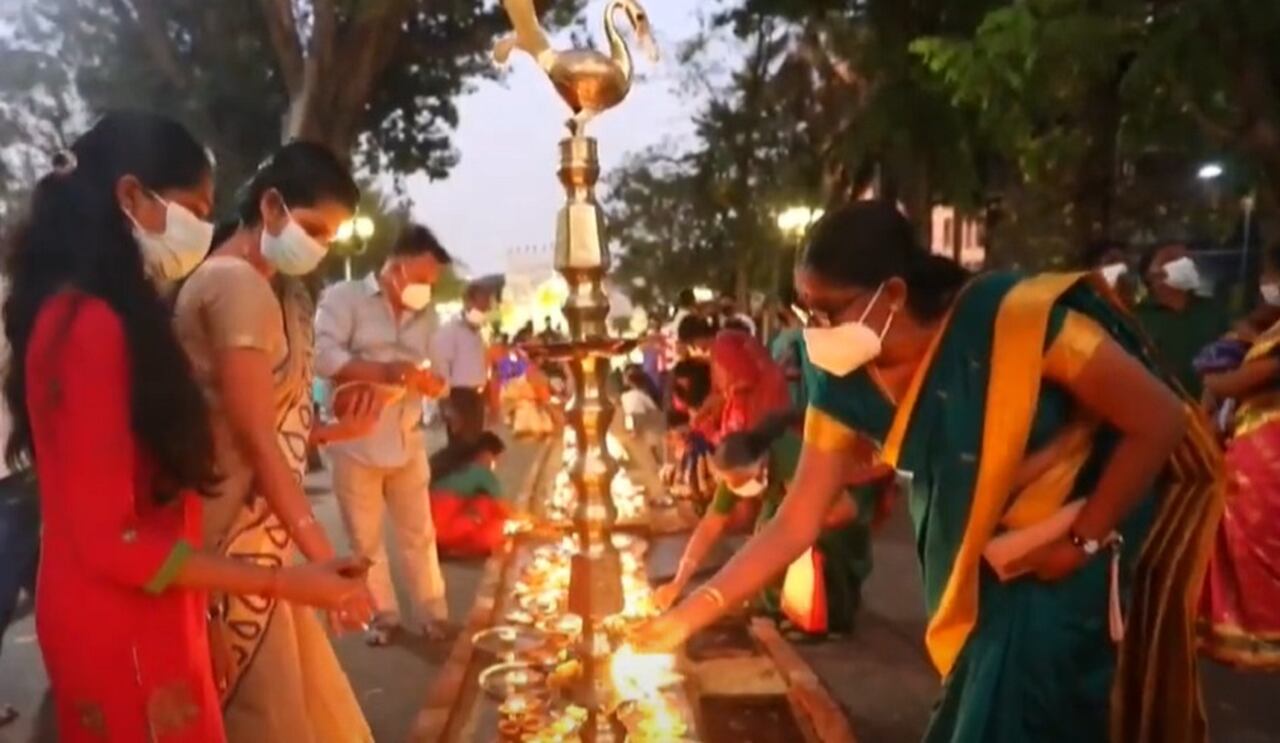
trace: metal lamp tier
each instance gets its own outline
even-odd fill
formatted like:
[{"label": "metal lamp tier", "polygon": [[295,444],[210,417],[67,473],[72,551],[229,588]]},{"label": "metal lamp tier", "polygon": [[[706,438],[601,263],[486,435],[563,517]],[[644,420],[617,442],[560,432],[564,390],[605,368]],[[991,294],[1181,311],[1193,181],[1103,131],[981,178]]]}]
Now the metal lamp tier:
[{"label": "metal lamp tier", "polygon": [[600,171],[596,139],[585,135],[586,124],[595,116],[621,103],[630,91],[633,75],[632,56],[614,21],[623,15],[651,60],[658,58],[648,16],[638,0],[610,0],[604,11],[604,27],[609,53],[588,49],[555,50],[539,22],[534,0],[501,0],[514,31],[495,44],[494,59],[504,64],[515,49],[525,52],[537,63],[574,115],[568,122],[569,136],[561,141],[558,175],[568,198],[558,214],[555,265],[569,287],[563,310],[570,329],[570,341],[541,349],[570,365],[573,389],[566,420],[577,441],[569,472],[576,499],[573,521],[579,551],[571,558],[568,611],[583,618],[579,652],[584,672],[573,696],[591,715],[583,735],[589,741],[609,739],[617,728],[600,712],[608,707],[608,658],[612,650],[601,626],[604,619],[622,613],[624,604],[621,557],[612,540],[617,514],[611,487],[619,466],[608,451],[607,438],[614,411],[606,392],[612,357],[627,348],[609,335],[607,324],[609,305],[603,282],[609,265],[603,215],[594,195]]}]

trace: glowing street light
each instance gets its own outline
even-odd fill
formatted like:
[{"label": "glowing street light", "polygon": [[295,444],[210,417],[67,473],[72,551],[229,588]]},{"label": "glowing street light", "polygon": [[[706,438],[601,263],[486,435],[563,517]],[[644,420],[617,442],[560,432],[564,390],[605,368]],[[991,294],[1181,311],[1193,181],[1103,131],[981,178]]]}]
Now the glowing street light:
[{"label": "glowing street light", "polygon": [[793,206],[782,211],[777,217],[777,224],[780,230],[791,235],[799,235],[804,233],[808,228],[821,219],[824,214],[824,210],[820,208],[812,208],[804,206]]},{"label": "glowing street light", "polygon": [[1212,181],[1222,176],[1225,172],[1223,166],[1219,163],[1212,162],[1204,164],[1200,167],[1197,173],[1197,179],[1205,181]]},{"label": "glowing street light", "polygon": [[368,241],[373,237],[376,231],[376,224],[370,217],[363,215],[358,215],[341,223],[334,237],[334,242],[350,247],[344,250],[345,258],[345,275],[347,280],[352,279],[352,255],[363,253],[367,246]]}]

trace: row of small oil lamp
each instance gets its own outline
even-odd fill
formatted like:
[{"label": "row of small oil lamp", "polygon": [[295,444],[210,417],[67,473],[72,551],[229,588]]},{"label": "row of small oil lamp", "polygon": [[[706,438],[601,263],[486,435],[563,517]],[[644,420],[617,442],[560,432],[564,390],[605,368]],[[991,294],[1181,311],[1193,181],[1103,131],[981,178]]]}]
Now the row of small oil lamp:
[{"label": "row of small oil lamp", "polygon": [[[574,683],[583,670],[573,651],[582,631],[582,618],[566,612],[570,558],[577,550],[576,537],[566,537],[517,554],[519,578],[512,586],[513,607],[504,614],[505,625],[484,630],[473,638],[475,645],[500,661],[481,674],[481,685],[489,696],[499,701],[499,735],[504,742],[539,743],[550,740],[575,742],[588,711],[555,700]],[[688,730],[689,713],[678,690],[682,679],[675,670],[673,654],[635,654],[625,643],[626,628],[633,622],[656,614],[652,590],[644,576],[644,541],[629,535],[612,536],[620,553],[625,604],[623,613],[606,621],[599,632],[615,650],[611,655],[609,678],[614,695],[607,713],[614,714],[634,743],[670,743],[681,740]]]},{"label": "row of small oil lamp", "polygon": [[[575,432],[567,427],[564,434],[563,461],[564,467],[556,474],[545,508],[546,517],[553,522],[569,522],[572,518],[576,503],[576,495],[570,479],[569,468],[577,459]],[[630,476],[623,465],[611,480],[610,490],[619,523],[633,523],[643,518],[647,508],[645,491]],[[629,461],[625,448],[619,439],[611,433],[606,436],[606,445],[609,453],[619,464],[626,465]]]}]

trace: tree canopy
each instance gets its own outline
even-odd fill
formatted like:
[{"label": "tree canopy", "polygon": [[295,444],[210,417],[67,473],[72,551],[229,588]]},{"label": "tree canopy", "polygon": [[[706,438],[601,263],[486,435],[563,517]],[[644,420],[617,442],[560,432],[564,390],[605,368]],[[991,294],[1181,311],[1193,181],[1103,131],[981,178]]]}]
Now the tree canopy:
[{"label": "tree canopy", "polygon": [[[49,90],[72,91],[91,111],[134,106],[170,114],[187,123],[212,149],[218,161],[220,193],[227,195],[284,139],[299,137],[324,143],[372,173],[424,173],[433,179],[445,176],[458,159],[449,138],[459,116],[454,102],[478,77],[496,74],[488,55],[495,36],[509,27],[500,5],[481,0],[57,0],[24,0],[0,52],[0,99],[7,103],[0,116],[9,126],[54,121],[47,106],[19,100],[33,81]],[[574,18],[583,0],[544,0],[539,3],[553,26]],[[23,60],[24,69],[12,69],[12,60]]]},{"label": "tree canopy", "polygon": [[[718,0],[700,37],[684,51],[694,66],[722,61],[723,38],[737,45],[731,72],[704,86],[696,142],[665,155],[676,166],[652,170],[639,161],[616,176],[610,201],[625,233],[635,222],[653,224],[642,241],[626,235],[638,255],[621,260],[638,275],[659,277],[655,266],[680,266],[669,285],[649,291],[669,294],[693,282],[720,283],[723,289],[772,288],[769,252],[788,250],[772,219],[791,203],[830,207],[873,192],[902,203],[927,241],[931,206],[946,203],[984,223],[989,264],[1037,267],[1076,265],[1086,243],[1107,238],[1142,243],[1164,238],[1197,238],[1239,245],[1242,197],[1256,192],[1256,216],[1270,238],[1280,238],[1280,61],[1271,48],[1280,31],[1280,2],[1262,0]],[[1211,160],[1225,165],[1225,175],[1211,183],[1196,178],[1198,167]],[[661,217],[677,213],[698,224],[668,225]]]}]

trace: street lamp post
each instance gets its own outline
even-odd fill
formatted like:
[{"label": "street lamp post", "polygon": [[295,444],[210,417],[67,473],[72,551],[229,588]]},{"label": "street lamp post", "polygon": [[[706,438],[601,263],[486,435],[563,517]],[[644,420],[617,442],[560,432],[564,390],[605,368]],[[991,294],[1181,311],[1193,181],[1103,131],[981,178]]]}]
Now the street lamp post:
[{"label": "street lamp post", "polygon": [[1241,286],[1248,292],[1248,261],[1250,247],[1253,215],[1255,206],[1255,196],[1251,193],[1240,200],[1244,216],[1243,223],[1243,240],[1241,252],[1240,270],[1239,270]]},{"label": "street lamp post", "polygon": [[[789,241],[788,253],[791,260],[787,261],[787,256],[780,256],[774,263],[770,292],[779,292],[784,264],[790,263],[793,265],[797,257],[801,242],[812,225],[822,218],[825,210],[801,205],[789,207],[778,213],[776,223],[779,229]],[[772,313],[766,313],[764,332],[767,338],[772,329],[771,327],[773,320]]]},{"label": "street lamp post", "polygon": [[1209,162],[1201,166],[1197,173],[1197,178],[1204,181],[1212,181],[1222,176],[1225,172],[1223,167],[1220,163],[1214,162]]},{"label": "street lamp post", "polygon": [[[824,214],[824,210],[820,208],[812,208],[805,206],[792,206],[779,213],[776,219],[777,227],[790,241],[789,246],[793,263],[797,255],[801,242],[811,226],[821,219]],[[781,280],[782,260],[775,262],[772,291],[777,291]]]},{"label": "street lamp post", "polygon": [[[1240,203],[1243,215],[1242,246],[1241,244],[1238,278],[1241,287],[1247,298],[1249,292],[1248,285],[1249,257],[1252,235],[1252,224],[1255,205],[1255,198],[1252,192],[1241,199]],[[1198,170],[1196,175],[1197,179],[1207,184],[1210,190],[1213,208],[1217,210],[1219,198],[1218,180],[1225,175],[1225,167],[1220,163],[1211,161],[1203,164]]]},{"label": "street lamp post", "polygon": [[363,215],[357,215],[345,221],[340,225],[334,240],[343,246],[345,276],[346,280],[352,280],[352,256],[363,254],[376,231],[376,224],[370,217]]}]

